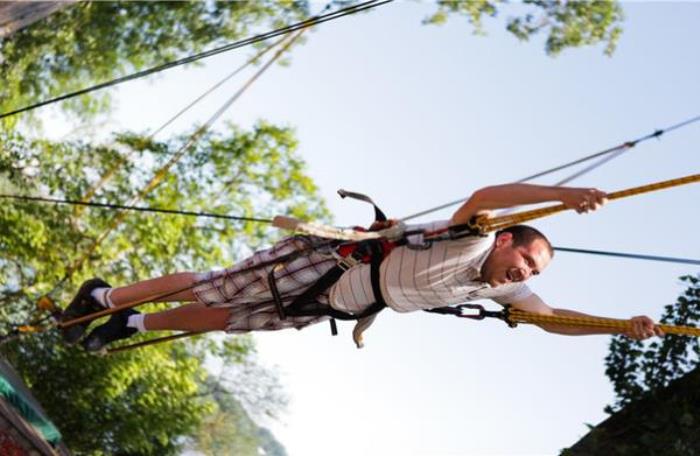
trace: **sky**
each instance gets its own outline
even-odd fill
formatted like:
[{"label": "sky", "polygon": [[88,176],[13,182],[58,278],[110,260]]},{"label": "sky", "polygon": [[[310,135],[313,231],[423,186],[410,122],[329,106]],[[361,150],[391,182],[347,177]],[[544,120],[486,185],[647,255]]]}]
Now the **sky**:
[{"label": "sky", "polygon": [[[290,67],[272,67],[224,118],[247,127],[262,118],[297,129],[300,153],[339,225],[369,224],[373,213],[364,203],[340,200],[334,192],[340,188],[369,193],[391,217],[402,217],[467,195],[483,186],[509,182],[664,128],[700,114],[699,3],[624,3],[624,32],[613,58],[604,57],[601,47],[568,50],[555,59],[545,55],[541,37],[523,44],[504,31],[504,19],[515,12],[504,5],[498,18],[485,20],[486,36],[475,36],[464,19],[454,18],[441,28],[420,23],[435,7],[424,3],[400,2],[322,25],[292,54]],[[260,361],[278,372],[292,402],[279,421],[267,423],[292,456],[335,455],[553,455],[575,442],[606,416],[602,409],[615,398],[603,369],[609,336],[565,337],[524,325],[512,330],[499,321],[474,322],[427,313],[399,314],[385,310],[365,336],[366,347],[358,351],[351,339],[352,323],[339,323],[340,335],[331,337],[327,323],[304,329],[256,335]],[[590,215],[562,214],[533,223],[558,246],[694,258],[700,258],[697,235],[699,185],[694,185],[617,201]],[[529,284],[548,304],[621,319],[644,314],[656,319],[683,289],[679,276],[698,273],[698,267],[559,252],[548,269]],[[107,128],[153,129],[244,61],[248,53],[239,51],[212,58],[200,67],[172,70],[151,80],[124,84],[114,93],[119,105]],[[700,123],[642,144],[571,184],[613,191],[699,172]],[[243,75],[162,134],[177,134],[209,116],[245,80]],[[57,138],[67,132],[67,127],[49,113],[48,131]],[[420,220],[448,219],[453,211],[445,210]],[[546,185],[569,175],[565,172],[536,181]]]}]

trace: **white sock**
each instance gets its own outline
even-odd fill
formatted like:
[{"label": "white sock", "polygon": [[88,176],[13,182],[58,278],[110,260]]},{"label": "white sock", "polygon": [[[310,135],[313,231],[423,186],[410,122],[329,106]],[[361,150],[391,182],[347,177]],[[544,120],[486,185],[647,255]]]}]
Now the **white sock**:
[{"label": "white sock", "polygon": [[104,288],[96,288],[91,292],[91,296],[101,305],[106,308],[113,308],[114,306],[111,300],[111,294],[113,290],[112,288],[102,287]]},{"label": "white sock", "polygon": [[144,323],[145,314],[135,314],[128,317],[127,323],[127,327],[135,328],[139,332],[145,332],[146,330]]}]

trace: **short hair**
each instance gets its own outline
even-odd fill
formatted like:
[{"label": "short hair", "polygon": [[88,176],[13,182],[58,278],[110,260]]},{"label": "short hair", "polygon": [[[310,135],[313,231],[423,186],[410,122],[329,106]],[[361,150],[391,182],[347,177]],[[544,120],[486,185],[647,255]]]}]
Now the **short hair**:
[{"label": "short hair", "polygon": [[503,233],[511,233],[513,240],[513,245],[516,246],[529,245],[537,240],[542,240],[546,246],[551,259],[554,255],[554,250],[550,242],[542,232],[528,225],[513,225],[515,226],[508,227],[498,231],[495,236],[497,236]]}]

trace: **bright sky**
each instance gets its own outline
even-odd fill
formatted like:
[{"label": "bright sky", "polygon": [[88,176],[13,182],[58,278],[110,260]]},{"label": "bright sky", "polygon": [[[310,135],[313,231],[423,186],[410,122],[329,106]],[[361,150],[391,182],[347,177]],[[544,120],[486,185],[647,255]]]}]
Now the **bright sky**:
[{"label": "bright sky", "polygon": [[[293,55],[291,67],[272,67],[225,117],[246,126],[261,118],[297,128],[301,152],[340,226],[368,223],[372,217],[369,206],[335,197],[338,187],[370,194],[391,216],[400,217],[464,196],[485,185],[507,182],[647,134],[700,114],[700,65],[695,44],[700,42],[700,3],[625,3],[625,31],[613,59],[603,56],[601,48],[569,50],[555,60],[544,55],[541,39],[522,44],[504,31],[502,19],[486,20],[487,37],[475,37],[463,20],[454,19],[442,27],[420,25],[434,7],[411,2],[390,4],[371,12],[323,24]],[[357,350],[351,340],[351,323],[341,323],[339,336],[331,338],[328,325],[256,336],[262,362],[277,368],[292,400],[287,414],[271,427],[292,456],[332,455],[408,455],[555,454],[587,433],[586,424],[604,420],[603,407],[614,399],[603,365],[609,339],[605,336],[570,337],[551,335],[532,327],[507,328],[501,321],[474,322],[422,313],[400,315],[386,310],[366,335],[366,348]],[[535,223],[559,246],[700,258],[697,238],[699,185],[614,202],[594,215],[564,214]],[[560,253],[547,271],[530,285],[549,304],[617,318],[647,313],[655,319],[682,289],[678,276],[697,272],[697,267]],[[212,58],[202,68],[167,72],[151,83],[134,82],[119,88],[117,120],[122,127],[153,129],[243,61],[246,51]],[[699,172],[700,125],[694,125],[642,145],[573,183],[612,191]],[[235,82],[165,134],[177,133],[210,115],[223,98],[238,88]],[[538,181],[551,184],[564,173]],[[449,209],[434,218],[449,218]],[[510,15],[505,5],[500,18]]]}]

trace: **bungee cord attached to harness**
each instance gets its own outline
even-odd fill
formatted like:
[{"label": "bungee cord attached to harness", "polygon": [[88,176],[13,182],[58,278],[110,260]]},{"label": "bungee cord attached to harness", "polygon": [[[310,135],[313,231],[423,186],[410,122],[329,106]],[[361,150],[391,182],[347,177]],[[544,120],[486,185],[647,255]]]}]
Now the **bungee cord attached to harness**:
[{"label": "bungee cord attached to harness", "polygon": [[[570,209],[563,204],[559,204],[548,207],[521,212],[500,217],[488,218],[478,218],[471,228],[475,229],[481,234],[487,232],[496,231],[528,221],[538,219]],[[607,194],[607,199],[614,200],[669,188],[700,182],[700,174],[696,174],[687,176],[618,191]]]},{"label": "bungee cord attached to harness", "polygon": [[[519,324],[554,325],[605,329],[620,334],[626,333],[633,329],[633,325],[629,320],[588,316],[568,316],[540,314],[519,310],[507,305],[501,310],[497,311],[487,310],[484,306],[477,304],[462,304],[456,306],[427,310],[428,312],[451,315],[461,318],[480,320],[487,318],[500,319],[513,328]],[[681,325],[656,324],[655,327],[661,330],[666,334],[693,336],[700,336],[700,328]]]}]

